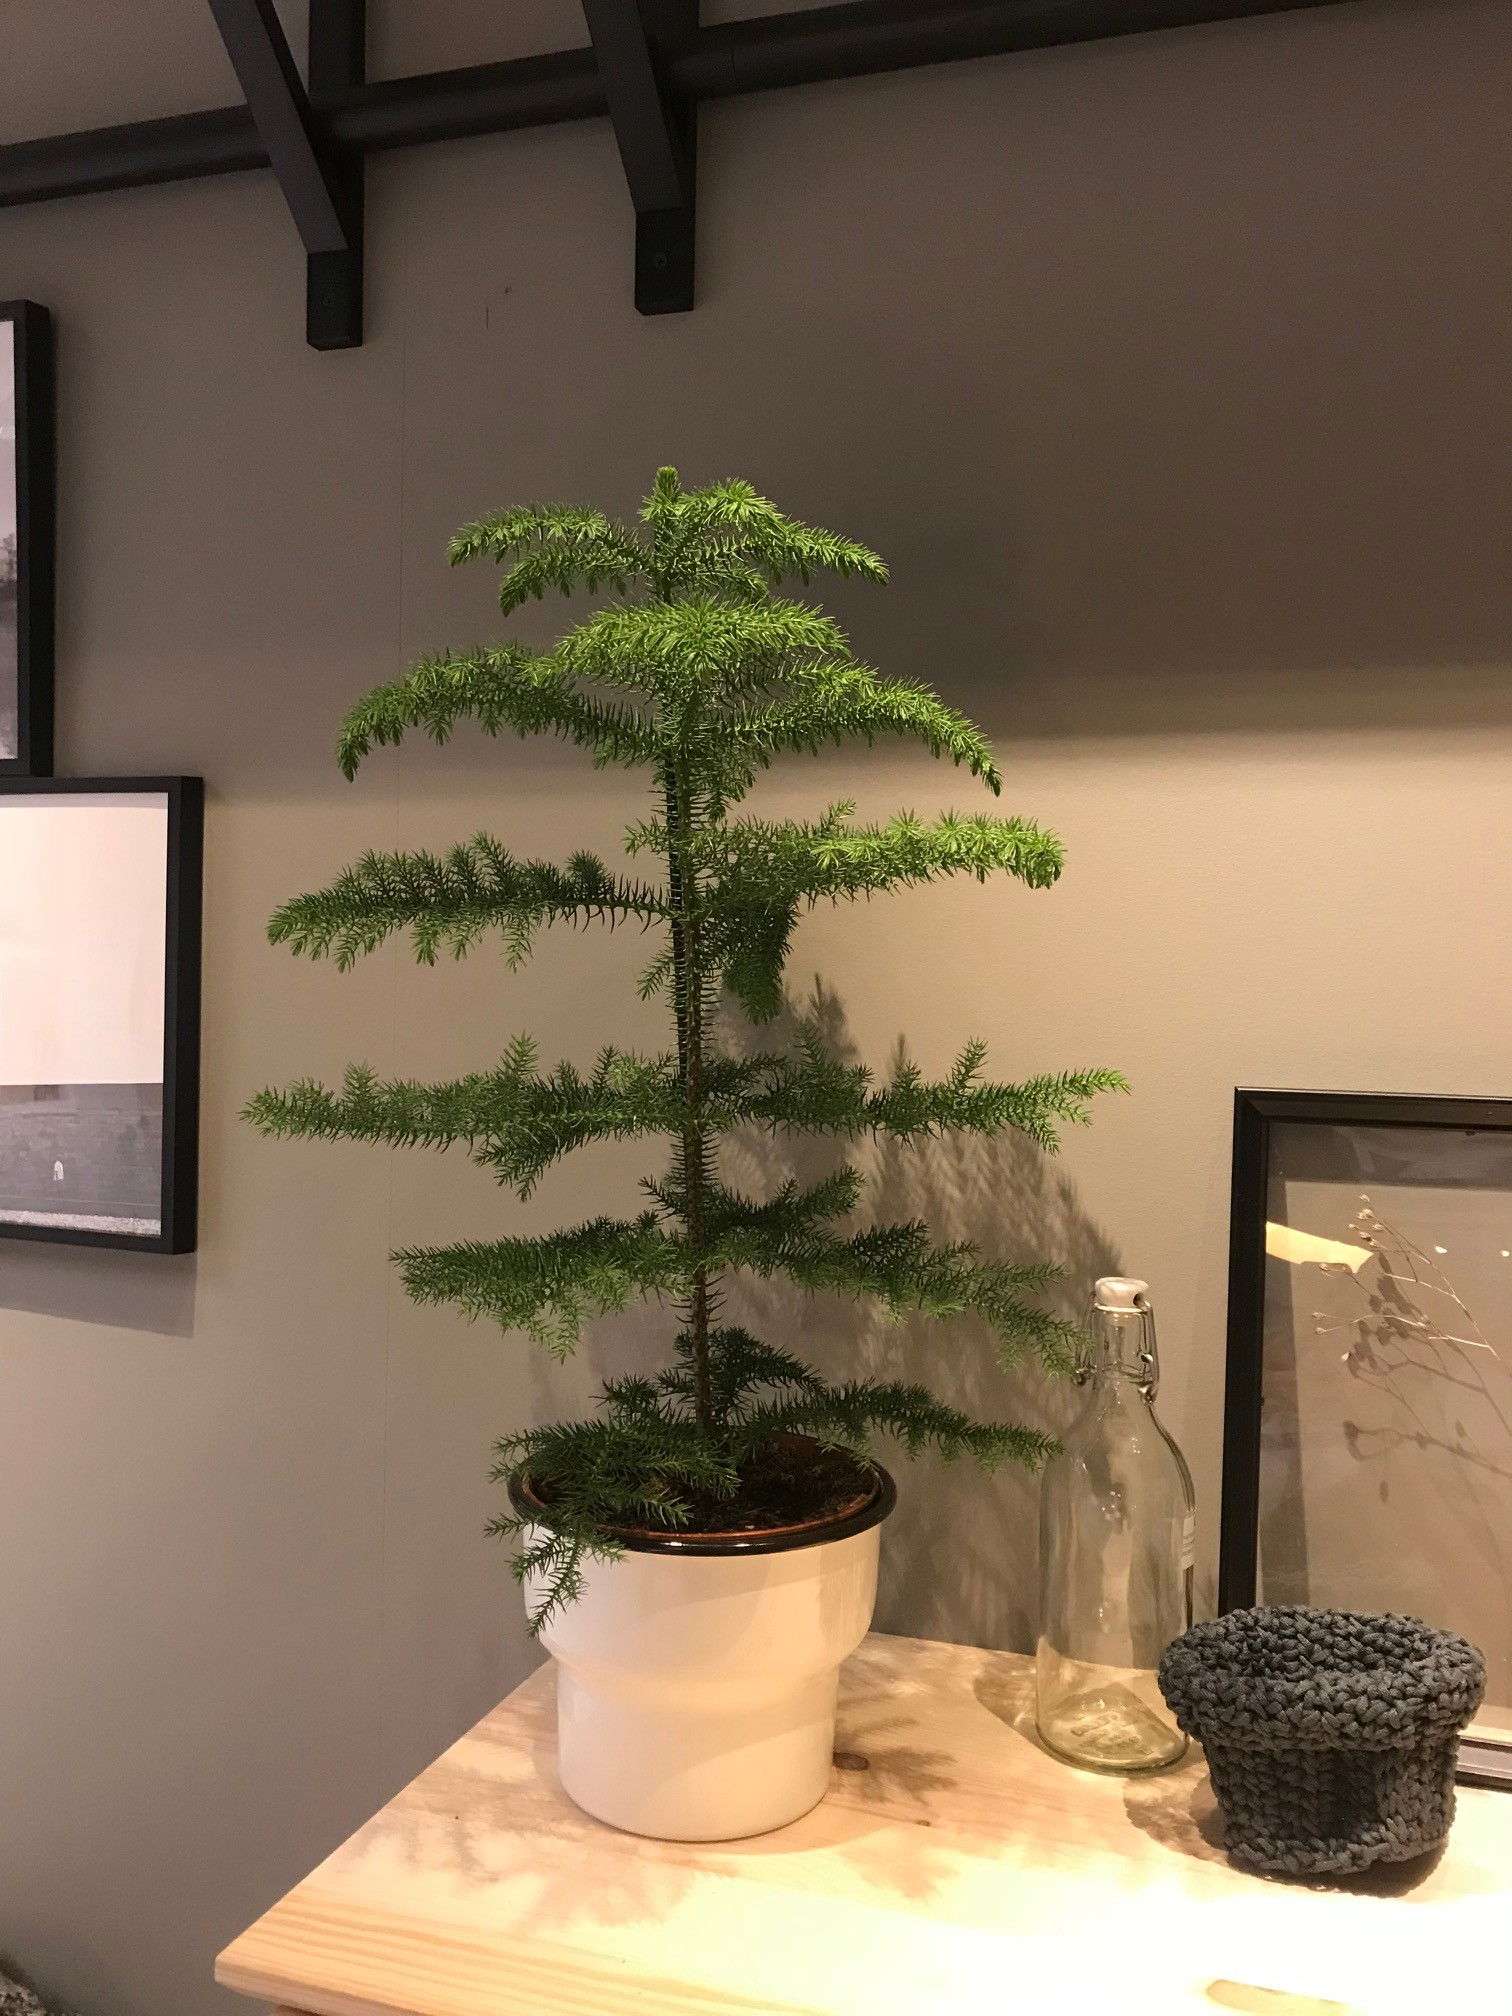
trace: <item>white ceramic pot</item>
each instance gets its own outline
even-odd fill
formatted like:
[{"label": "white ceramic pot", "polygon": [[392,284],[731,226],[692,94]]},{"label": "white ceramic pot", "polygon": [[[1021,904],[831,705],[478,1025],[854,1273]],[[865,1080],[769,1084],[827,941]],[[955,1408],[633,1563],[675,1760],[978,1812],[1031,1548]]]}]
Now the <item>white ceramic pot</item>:
[{"label": "white ceramic pot", "polygon": [[[551,1619],[541,1636],[557,1663],[559,1774],[568,1795],[591,1815],[627,1831],[669,1840],[723,1840],[766,1832],[799,1818],[823,1798],[831,1768],[838,1669],[869,1630],[875,1600],[881,1523],[896,1502],[892,1479],[879,1470],[877,1493],[862,1510],[796,1536],[791,1533],[723,1538],[656,1536],[629,1539],[623,1559],[586,1564],[584,1594]],[[542,1591],[527,1584],[526,1601],[533,1607]]]}]

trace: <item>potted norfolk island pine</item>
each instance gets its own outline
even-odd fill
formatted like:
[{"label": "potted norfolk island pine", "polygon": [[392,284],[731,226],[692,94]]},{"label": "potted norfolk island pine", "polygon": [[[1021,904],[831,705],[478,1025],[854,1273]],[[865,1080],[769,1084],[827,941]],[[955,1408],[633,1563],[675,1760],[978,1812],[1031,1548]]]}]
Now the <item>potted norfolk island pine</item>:
[{"label": "potted norfolk island pine", "polygon": [[1004,1361],[1064,1366],[1073,1333],[1035,1300],[1054,1269],[985,1259],[967,1245],[936,1243],[924,1223],[853,1224],[864,1185],[856,1167],[754,1197],[725,1180],[719,1144],[742,1129],[862,1139],[1019,1129],[1047,1148],[1119,1075],[1093,1068],[1008,1085],[986,1081],[978,1042],[934,1082],[907,1065],[883,1080],[830,1054],[815,1028],[773,1048],[730,1043],[726,1015],[769,1024],[782,1003],[784,966],[796,921],[810,908],[951,875],[1008,874],[1041,889],[1061,872],[1059,841],[1028,821],[973,813],[860,825],[842,802],[807,822],[746,816],[741,801],[776,758],[889,736],[914,741],[999,793],[1001,777],[982,734],[920,684],[879,676],[821,611],[780,591],[823,571],[883,583],[884,563],[861,545],[790,519],[740,481],[687,491],[663,468],[634,528],[588,508],[503,510],[459,531],[450,558],[501,562],[503,613],[549,591],[611,590],[613,599],[544,652],[510,644],[429,659],[356,705],[340,733],[343,771],[416,730],[442,742],[465,719],[489,733],[554,734],[648,784],[649,813],[628,828],[625,869],[583,853],[560,865],[519,857],[485,833],[443,855],[374,853],[273,916],[273,942],[346,966],[403,931],[424,963],[493,942],[516,967],[549,923],[636,927],[650,942],[640,991],[666,1010],[666,1049],[646,1055],[607,1043],[591,1067],[543,1063],[529,1035],[475,1074],[452,1083],[385,1082],[354,1066],[338,1091],[307,1081],[253,1098],[248,1116],[267,1134],[462,1148],[523,1198],[558,1161],[586,1142],[644,1136],[663,1145],[639,1211],[541,1235],[399,1252],[409,1295],[491,1320],[564,1358],[589,1322],[647,1298],[668,1309],[666,1362],[607,1383],[593,1418],[525,1429],[498,1444],[496,1475],[510,1498],[495,1527],[513,1538],[532,1625],[558,1660],[559,1766],[565,1789],[589,1812],[632,1831],[679,1839],[728,1839],[781,1825],[814,1805],[828,1784],[838,1667],[870,1626],[882,1524],[896,1494],[873,1449],[882,1440],[993,1466],[1037,1462],[1052,1444],[1036,1427],[974,1419],[920,1384],[820,1378],[794,1337],[756,1337],[736,1320],[739,1277],[783,1278],[807,1294],[876,1298],[891,1314],[984,1320]]}]

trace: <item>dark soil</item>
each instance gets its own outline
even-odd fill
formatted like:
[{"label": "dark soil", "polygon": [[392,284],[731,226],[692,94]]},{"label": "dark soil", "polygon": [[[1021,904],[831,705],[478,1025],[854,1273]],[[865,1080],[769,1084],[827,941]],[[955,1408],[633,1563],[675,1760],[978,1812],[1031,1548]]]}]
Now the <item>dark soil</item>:
[{"label": "dark soil", "polygon": [[[772,1532],[823,1524],[863,1508],[877,1490],[876,1472],[844,1451],[827,1449],[802,1434],[785,1434],[774,1437],[741,1468],[741,1488],[734,1497],[695,1502],[690,1523],[675,1530],[681,1535],[723,1535]],[[608,1531],[666,1536],[668,1528],[621,1526]]]},{"label": "dark soil", "polygon": [[741,1489],[734,1499],[716,1500],[697,1510],[687,1531],[711,1533],[763,1532],[821,1523],[859,1509],[870,1500],[876,1487],[875,1473],[843,1450],[826,1449],[803,1435],[774,1436],[741,1470]]}]

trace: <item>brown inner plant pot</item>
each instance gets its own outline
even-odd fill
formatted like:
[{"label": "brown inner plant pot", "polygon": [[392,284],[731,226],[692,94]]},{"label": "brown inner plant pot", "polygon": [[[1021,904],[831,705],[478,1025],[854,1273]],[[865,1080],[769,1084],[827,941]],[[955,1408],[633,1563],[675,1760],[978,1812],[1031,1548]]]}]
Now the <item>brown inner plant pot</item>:
[{"label": "brown inner plant pot", "polygon": [[[696,1503],[691,1523],[681,1527],[613,1525],[603,1529],[634,1548],[717,1551],[833,1537],[830,1528],[860,1531],[885,1517],[896,1497],[892,1481],[885,1471],[842,1450],[828,1449],[803,1434],[786,1433],[774,1436],[741,1467],[741,1487],[735,1497]],[[519,1514],[538,1514],[549,1524],[552,1500],[548,1492],[538,1490],[527,1475],[510,1481],[510,1496]]]}]

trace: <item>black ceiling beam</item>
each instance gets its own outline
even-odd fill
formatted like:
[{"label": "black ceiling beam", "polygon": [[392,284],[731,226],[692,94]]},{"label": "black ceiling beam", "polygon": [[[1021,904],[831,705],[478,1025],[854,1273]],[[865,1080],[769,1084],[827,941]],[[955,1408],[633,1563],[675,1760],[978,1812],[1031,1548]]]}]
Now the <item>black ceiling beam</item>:
[{"label": "black ceiling beam", "polygon": [[601,85],[636,214],[634,299],[637,310],[646,315],[691,310],[694,299],[696,159],[696,104],[675,99],[667,74],[668,59],[697,32],[698,0],[582,0]]},{"label": "black ceiling beam", "polygon": [[8,207],[266,168],[269,160],[245,106],[179,115],[58,136],[9,143],[0,148],[0,206]]},{"label": "black ceiling beam", "polygon": [[[310,252],[307,256],[306,333],[310,346],[322,350],[356,347],[363,341],[365,172],[362,152],[326,142],[326,167],[348,243],[343,249]],[[308,0],[307,80],[311,98],[361,88],[366,74],[367,0]]]},{"label": "black ceiling beam", "polygon": [[989,56],[1016,53],[1343,4],[1343,0],[952,0],[854,0],[802,12],[750,19],[705,29],[670,67],[675,89],[696,101]]},{"label": "black ceiling beam", "polygon": [[[360,233],[355,230],[352,176],[337,166],[329,143],[318,127],[272,0],[209,0],[209,6],[244,94],[251,119],[307,253],[307,338],[319,348],[349,347],[360,340],[360,274],[356,286],[357,328],[353,335],[351,274],[354,260],[360,264]],[[325,32],[322,54],[337,59],[346,39],[345,21]],[[313,0],[312,18],[322,2]]]},{"label": "black ceiling beam", "polygon": [[317,108],[341,141],[369,153],[602,117],[608,110],[591,47],[502,62],[371,83],[362,92],[346,94]]},{"label": "black ceiling beam", "polygon": [[[669,87],[686,103],[951,61],[1324,7],[1357,4],[1357,0],[958,0],[849,0],[849,4],[707,27],[665,61]],[[364,85],[314,101],[313,117],[335,147],[374,152],[603,116],[608,109],[593,50],[582,49]],[[0,146],[0,207],[265,168],[271,159],[246,108],[233,107]]]}]

